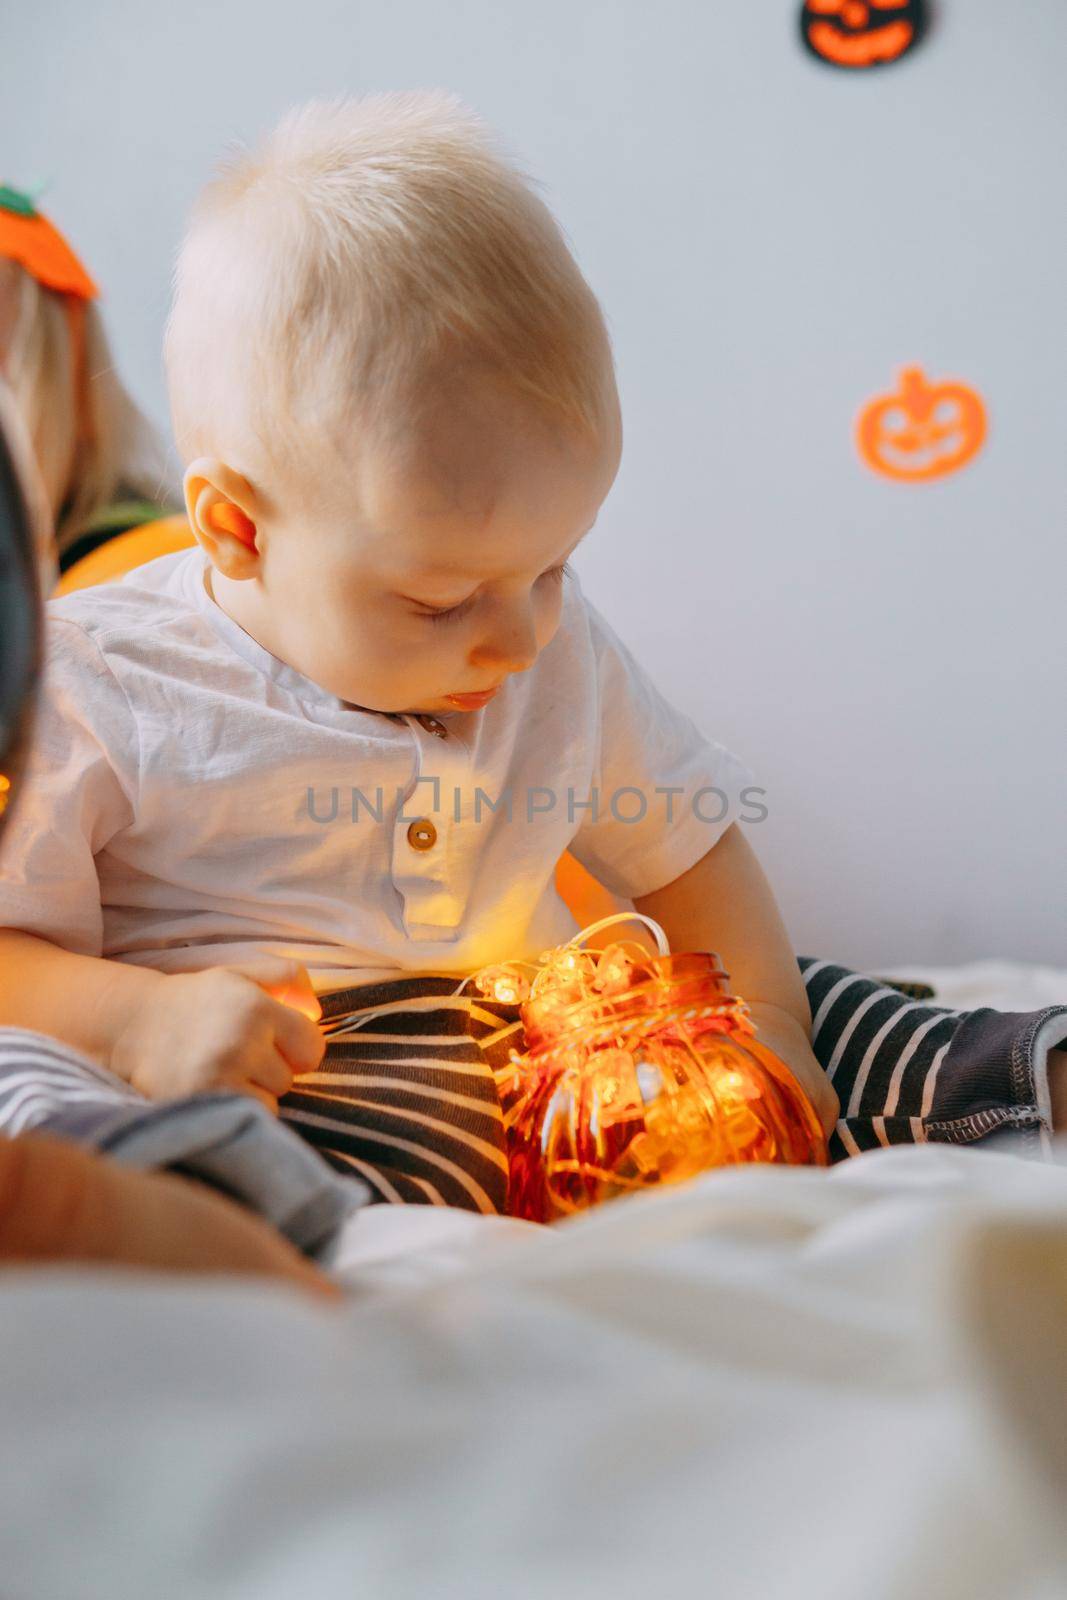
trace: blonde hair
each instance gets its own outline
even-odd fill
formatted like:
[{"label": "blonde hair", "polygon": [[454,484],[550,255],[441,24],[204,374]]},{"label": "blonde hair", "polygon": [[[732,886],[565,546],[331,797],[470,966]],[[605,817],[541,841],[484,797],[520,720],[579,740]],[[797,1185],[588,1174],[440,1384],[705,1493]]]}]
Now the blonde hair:
[{"label": "blonde hair", "polygon": [[47,596],[54,588],[58,575],[53,534],[53,516],[46,487],[21,407],[7,382],[0,375],[0,432],[6,442],[28,518],[41,595]]},{"label": "blonde hair", "polygon": [[594,437],[602,426],[614,389],[610,338],[601,309],[569,250],[564,234],[525,176],[497,151],[489,126],[449,91],[428,89],[319,100],[292,109],[255,151],[232,151],[198,200],[177,261],[164,347],[175,435],[185,459],[206,449],[223,455],[240,419],[268,462],[295,455],[313,437],[345,449],[344,430],[357,422],[386,444],[416,415],[431,372],[455,357],[488,365],[546,418]]},{"label": "blonde hair", "polygon": [[48,494],[55,523],[55,543],[60,554],[71,546],[98,512],[120,495],[160,501],[162,495],[173,495],[165,448],[158,434],[128,394],[117,375],[100,313],[93,302],[85,306],[86,417],[80,417],[70,326],[64,296],[46,288],[16,262],[0,259],[0,296],[5,304],[5,336],[1,352],[3,373],[33,445],[40,474]]}]

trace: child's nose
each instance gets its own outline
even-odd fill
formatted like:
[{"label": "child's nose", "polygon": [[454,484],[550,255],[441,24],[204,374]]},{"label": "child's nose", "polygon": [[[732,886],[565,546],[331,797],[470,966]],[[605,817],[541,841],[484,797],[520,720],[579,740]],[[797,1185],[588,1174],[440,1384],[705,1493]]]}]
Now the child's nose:
[{"label": "child's nose", "polygon": [[470,661],[473,666],[508,672],[519,672],[527,670],[539,654],[533,615],[529,607],[515,607],[500,615],[496,623],[470,652]]}]

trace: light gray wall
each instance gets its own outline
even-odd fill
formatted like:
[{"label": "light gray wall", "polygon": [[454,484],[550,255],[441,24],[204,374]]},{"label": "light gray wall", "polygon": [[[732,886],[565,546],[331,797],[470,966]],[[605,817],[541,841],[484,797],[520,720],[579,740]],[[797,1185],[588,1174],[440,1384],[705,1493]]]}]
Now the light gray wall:
[{"label": "light gray wall", "polygon": [[[291,102],[319,93],[447,85],[489,118],[545,190],[610,318],[627,427],[623,468],[579,563],[585,585],[676,700],[757,768],[769,790],[770,820],[748,834],[772,873],[798,948],[863,965],[1001,956],[1067,961],[1065,922],[1065,414],[1063,145],[1067,7],[1059,0],[944,0],[931,39],[905,62],[865,76],[837,73],[805,57],[795,41],[796,0],[747,3],[435,0],[366,5],[362,0],[218,0],[210,5],[154,0],[0,0],[0,164],[12,182],[52,178],[46,202],[103,283],[120,366],[150,411],[164,418],[158,351],[173,251],[187,204],[226,139],[253,136]],[[991,433],[983,454],[958,474],[921,487],[880,480],[860,465],[850,438],[855,410],[909,362],[973,383],[988,400]]]}]

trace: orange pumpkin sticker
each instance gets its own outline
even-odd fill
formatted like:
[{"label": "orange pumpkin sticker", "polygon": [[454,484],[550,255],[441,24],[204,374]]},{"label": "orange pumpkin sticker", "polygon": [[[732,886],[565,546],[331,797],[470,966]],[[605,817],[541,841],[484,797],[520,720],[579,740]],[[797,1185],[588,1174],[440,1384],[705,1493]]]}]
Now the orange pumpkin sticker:
[{"label": "orange pumpkin sticker", "polygon": [[805,0],[800,15],[801,36],[808,50],[829,65],[850,70],[867,69],[896,62],[919,41],[926,29],[926,9],[923,0]]},{"label": "orange pumpkin sticker", "polygon": [[987,432],[986,408],[978,392],[955,379],[930,384],[919,367],[902,370],[898,392],[876,397],[862,409],[857,420],[857,445],[863,461],[876,472],[901,481],[923,482],[951,473],[970,461],[982,446]]}]

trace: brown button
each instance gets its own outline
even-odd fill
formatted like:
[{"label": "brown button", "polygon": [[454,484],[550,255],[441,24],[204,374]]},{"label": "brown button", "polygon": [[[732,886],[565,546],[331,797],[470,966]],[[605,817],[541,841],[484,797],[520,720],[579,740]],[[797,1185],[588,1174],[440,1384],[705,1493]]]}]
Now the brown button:
[{"label": "brown button", "polygon": [[411,846],[417,850],[424,851],[432,848],[437,838],[437,831],[432,821],[426,818],[422,818],[411,823],[407,831],[407,839]]},{"label": "brown button", "polygon": [[433,716],[425,715],[418,718],[422,726],[428,731],[435,736],[442,739],[447,738],[447,730],[443,723]]}]

